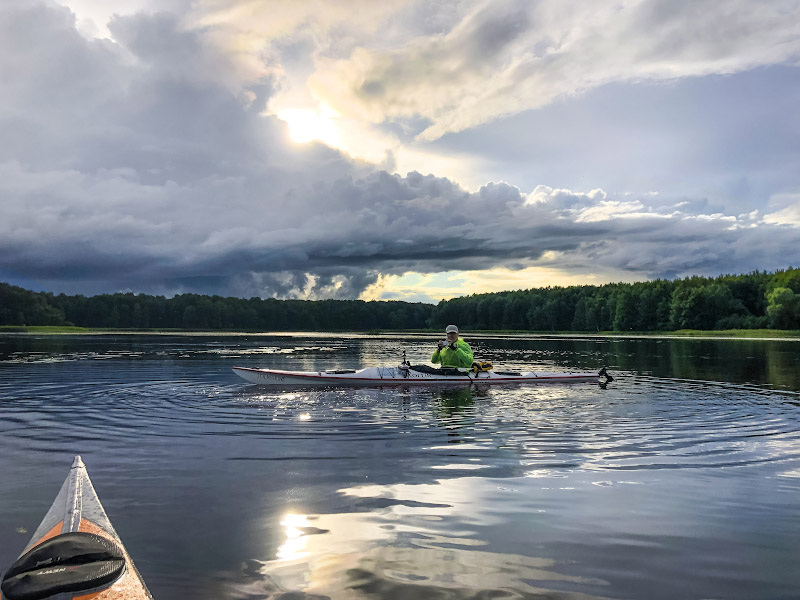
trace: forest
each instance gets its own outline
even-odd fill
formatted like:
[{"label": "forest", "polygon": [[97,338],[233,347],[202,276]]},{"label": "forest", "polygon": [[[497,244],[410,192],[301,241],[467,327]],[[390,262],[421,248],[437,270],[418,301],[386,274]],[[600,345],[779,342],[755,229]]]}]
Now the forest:
[{"label": "forest", "polygon": [[772,273],[758,272],[742,275],[726,275],[715,278],[695,277],[672,280],[656,280],[629,284],[615,283],[597,286],[552,287],[467,296],[440,302],[433,311],[431,323],[434,328],[452,322],[466,329],[599,332],[604,331],[672,331],[686,329],[709,330],[736,329],[800,329],[800,269],[789,269]]},{"label": "forest", "polygon": [[88,296],[35,292],[0,282],[0,326],[69,325],[91,328],[268,331],[347,331],[440,329],[452,322],[465,330],[504,330],[550,332],[654,331],[744,329],[800,329],[800,268],[779,271],[705,277],[585,286],[551,287],[463,296],[431,304],[396,301],[248,299],[190,294],[170,297],[123,293]]}]

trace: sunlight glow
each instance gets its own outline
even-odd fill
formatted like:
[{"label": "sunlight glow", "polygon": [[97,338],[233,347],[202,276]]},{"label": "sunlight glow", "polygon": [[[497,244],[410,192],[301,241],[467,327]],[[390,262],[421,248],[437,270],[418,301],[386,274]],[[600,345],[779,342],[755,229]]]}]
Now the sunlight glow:
[{"label": "sunlight glow", "polygon": [[339,147],[341,142],[339,132],[335,122],[335,114],[328,110],[317,111],[308,109],[299,109],[287,108],[276,113],[279,118],[288,124],[290,138],[296,143],[302,144],[314,141],[319,141],[334,147]]},{"label": "sunlight glow", "polygon": [[[447,299],[472,293],[485,293],[536,288],[551,286],[596,285],[618,281],[630,282],[642,280],[622,270],[605,269],[598,272],[588,272],[568,273],[556,267],[541,265],[515,270],[503,268],[469,271],[449,271],[432,274],[409,272],[399,275],[380,275],[377,281],[366,289],[359,298],[363,300],[397,300],[431,302],[435,303],[442,299]],[[556,262],[561,257],[555,252],[548,252],[541,258],[550,263]]]}]

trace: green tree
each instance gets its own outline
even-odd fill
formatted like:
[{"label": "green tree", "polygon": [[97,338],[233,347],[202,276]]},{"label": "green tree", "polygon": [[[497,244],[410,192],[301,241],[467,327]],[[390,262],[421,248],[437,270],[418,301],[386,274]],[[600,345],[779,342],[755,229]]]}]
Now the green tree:
[{"label": "green tree", "polygon": [[617,331],[625,331],[635,329],[637,324],[637,300],[635,292],[629,289],[623,289],[618,293],[615,310],[615,314],[613,322],[613,329]]},{"label": "green tree", "polygon": [[719,321],[732,315],[746,313],[746,310],[740,301],[734,298],[729,288],[719,283],[712,283],[689,287],[684,286],[676,288],[672,298],[670,318],[674,329],[715,329]]},{"label": "green tree", "polygon": [[780,329],[796,329],[800,328],[800,294],[795,293],[792,289],[784,287],[777,287],[767,294],[767,312],[770,324],[773,328]]}]

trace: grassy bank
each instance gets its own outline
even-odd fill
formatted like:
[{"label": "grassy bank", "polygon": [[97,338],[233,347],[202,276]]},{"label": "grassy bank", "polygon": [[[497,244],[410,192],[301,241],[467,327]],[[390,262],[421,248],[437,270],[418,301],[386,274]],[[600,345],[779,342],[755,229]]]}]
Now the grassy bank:
[{"label": "grassy bank", "polygon": [[751,330],[745,329],[737,329],[714,331],[692,330],[686,330],[675,331],[671,335],[686,337],[724,337],[747,338],[795,338],[800,339],[800,330],[789,330],[755,329]]},{"label": "grassy bank", "polygon": [[0,333],[23,333],[46,334],[59,334],[82,333],[90,333],[94,331],[88,328],[72,326],[12,326],[7,325],[3,326],[0,326]]},{"label": "grassy bank", "polygon": [[[508,336],[517,337],[535,337],[618,338],[640,337],[653,338],[723,338],[800,340],[800,330],[744,329],[718,330],[686,330],[651,332],[629,332],[605,331],[593,333],[589,332],[563,331],[488,330],[463,331],[464,337]],[[437,335],[443,333],[438,330],[417,329],[413,330],[371,330],[364,332],[354,332],[338,330],[320,330],[313,332],[273,332],[255,331],[163,329],[121,329],[91,328],[68,326],[0,326],[0,333],[51,335],[82,334],[109,335],[210,335],[305,335],[334,334],[384,335],[425,334]]]},{"label": "grassy bank", "polygon": [[731,338],[754,339],[772,339],[776,338],[800,340],[800,330],[746,329],[712,330],[698,330],[685,329],[673,331],[630,331],[626,332],[616,331],[587,332],[565,331],[531,331],[485,330],[465,332],[464,336],[487,335],[534,336],[553,337],[572,337],[593,338],[600,337],[623,338],[629,337],[666,338],[684,337],[689,338]]},{"label": "grassy bank", "polygon": [[[64,334],[143,334],[147,335],[162,334],[173,334],[178,335],[203,333],[210,334],[220,333],[225,335],[225,331],[216,332],[212,331],[203,332],[179,329],[131,329],[109,328],[93,328],[73,326],[0,326],[0,333],[45,334],[61,335]],[[239,333],[248,333],[246,332],[236,332]]]}]

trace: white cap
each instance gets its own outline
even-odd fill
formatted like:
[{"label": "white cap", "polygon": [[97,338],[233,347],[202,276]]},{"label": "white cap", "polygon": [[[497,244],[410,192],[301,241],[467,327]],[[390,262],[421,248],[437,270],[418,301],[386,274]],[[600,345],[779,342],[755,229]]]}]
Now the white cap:
[{"label": "white cap", "polygon": [[446,333],[448,333],[453,332],[458,333],[458,327],[455,325],[448,325],[446,328]]}]

